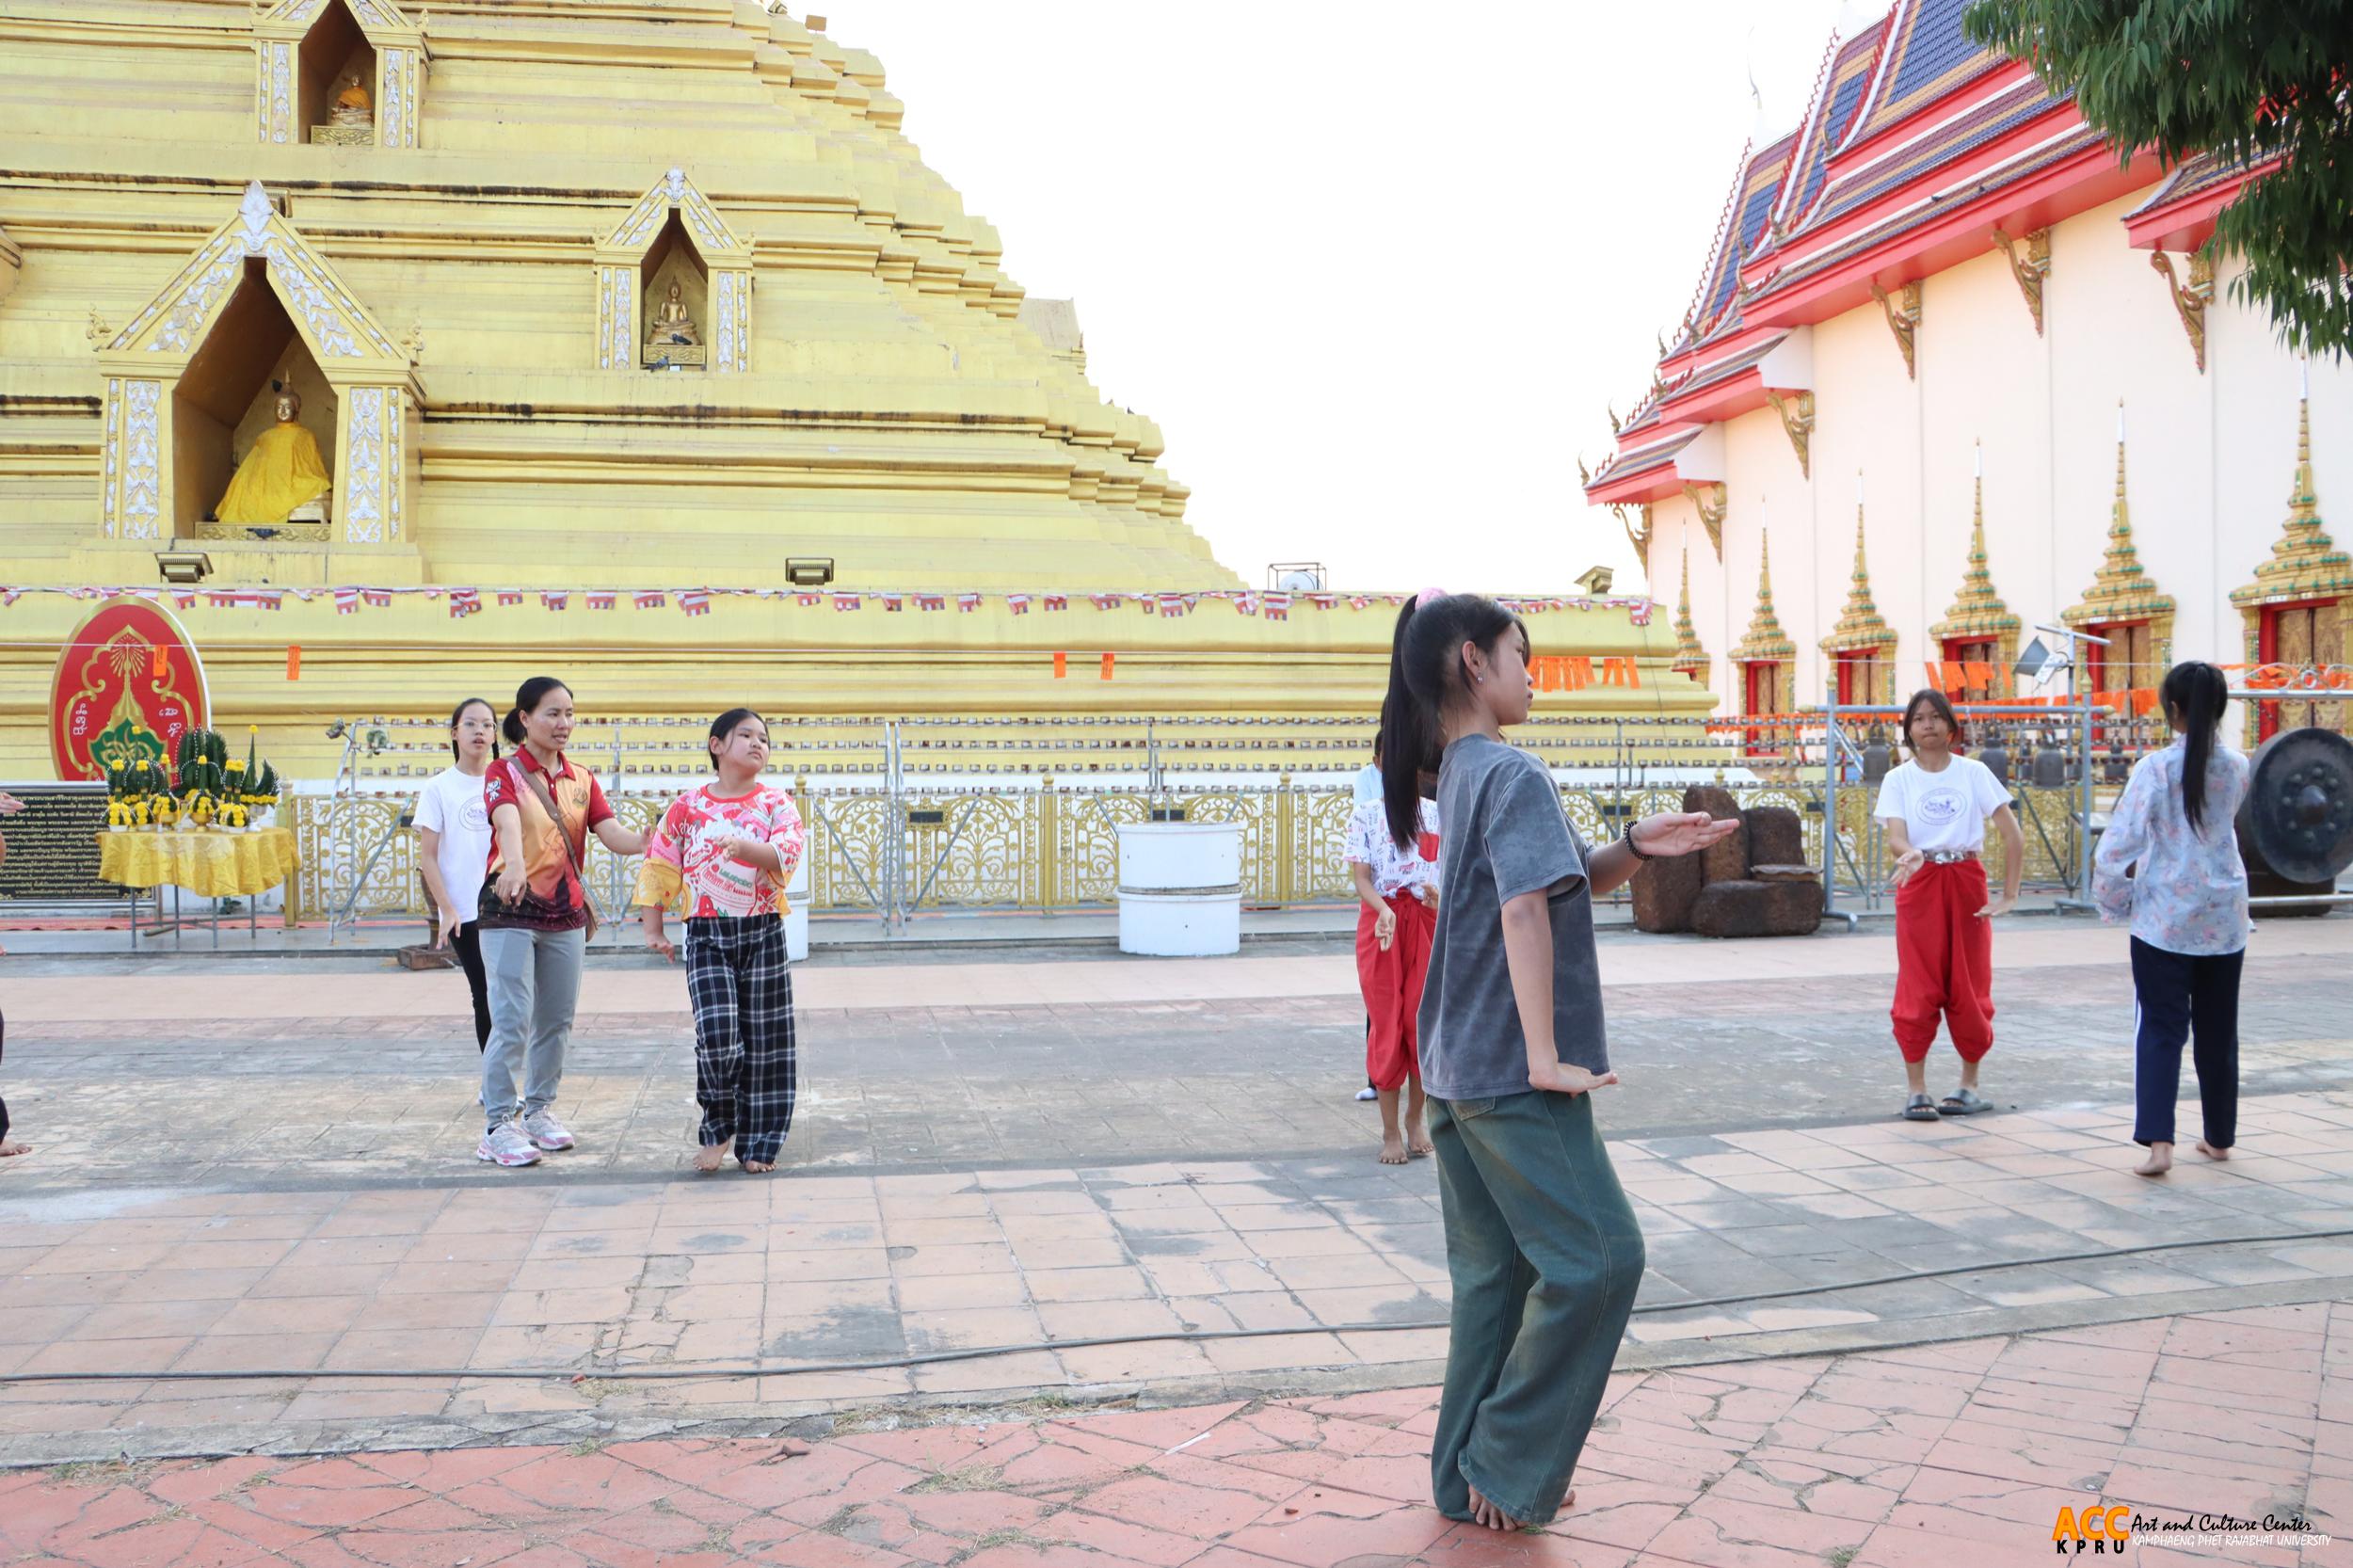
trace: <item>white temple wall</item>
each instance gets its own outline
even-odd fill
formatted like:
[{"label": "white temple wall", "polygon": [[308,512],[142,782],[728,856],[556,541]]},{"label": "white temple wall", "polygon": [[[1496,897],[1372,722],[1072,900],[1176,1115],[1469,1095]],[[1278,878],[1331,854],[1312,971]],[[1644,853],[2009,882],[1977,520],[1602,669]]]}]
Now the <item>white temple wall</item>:
[{"label": "white temple wall", "polygon": [[[1921,585],[1921,386],[1907,376],[1901,354],[1878,304],[1872,303],[1816,325],[1813,342],[1817,418],[1811,444],[1813,492],[1828,597],[1821,616],[1800,620],[1784,614],[1784,623],[1800,647],[1800,691],[1806,705],[1819,704],[1827,685],[1826,661],[1818,647],[1844,604],[1852,565],[1855,475],[1864,474],[1868,553],[1875,600],[1891,626],[1898,629],[1897,659],[1913,658],[1917,628]],[[1896,685],[1905,685],[1899,664]]]},{"label": "white temple wall", "polygon": [[[1982,440],[1989,567],[1997,590],[2030,631],[2085,596],[2105,555],[2114,488],[2118,402],[2125,404],[2129,504],[2141,564],[2177,605],[2172,654],[2232,663],[2243,656],[2240,617],[2228,598],[2267,555],[2284,515],[2294,462],[2298,363],[2274,341],[2266,317],[2228,297],[2235,264],[2224,264],[2207,317],[2208,370],[2202,375],[2147,251],[2129,247],[2121,219],[2145,190],[2057,226],[2041,338],[2004,257],[1992,252],[1926,280],[1913,381],[1876,303],[1816,325],[1813,350],[1817,415],[1808,481],[1769,408],[1739,417],[1725,427],[1728,510],[1721,568],[1696,520],[1690,520],[1692,611],[1725,712],[1737,709],[1739,686],[1724,660],[1754,614],[1760,518],[1770,525],[1775,610],[1798,649],[1798,700],[1818,704],[1828,673],[1818,646],[1844,604],[1852,560],[1855,472],[1864,471],[1873,597],[1897,637],[1896,690],[1914,689],[1934,648],[1926,633],[1957,596],[1967,562],[1973,446]],[[2341,548],[2353,542],[2353,363],[2319,362],[2311,368],[2313,467],[2320,506]],[[1689,504],[1660,502],[1649,571],[1655,596],[1672,605]]]}]

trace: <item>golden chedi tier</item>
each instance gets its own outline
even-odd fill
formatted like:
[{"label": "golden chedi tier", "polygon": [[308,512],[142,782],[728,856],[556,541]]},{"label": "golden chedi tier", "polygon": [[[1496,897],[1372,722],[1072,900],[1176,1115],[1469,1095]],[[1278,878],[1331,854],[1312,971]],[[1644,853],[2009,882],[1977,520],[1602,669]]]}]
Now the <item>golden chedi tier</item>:
[{"label": "golden chedi tier", "polygon": [[[918,154],[877,61],[753,0],[612,0],[588,16],[506,0],[56,0],[0,10],[0,132],[13,172],[0,191],[0,516],[8,519],[8,586],[157,588],[157,552],[201,548],[211,568],[201,587],[315,594],[278,611],[200,598],[182,615],[231,712],[261,717],[344,710],[446,712],[455,684],[496,696],[543,666],[573,675],[586,708],[631,702],[650,712],[748,699],[847,711],[997,713],[1019,707],[1368,712],[1379,700],[1387,606],[1326,616],[1016,615],[1006,593],[1179,593],[1243,586],[1185,521],[1190,491],[1161,466],[1161,430],[1094,388],[1070,308],[1031,299],[1002,269],[1000,238]],[[984,609],[935,618],[722,599],[712,615],[582,622],[584,590],[781,589],[797,561],[830,562],[833,587],[986,594]],[[1673,712],[1705,706],[1698,688],[1666,669],[1673,638],[1616,608],[1541,616],[1546,652],[1657,659],[1641,692],[1591,691],[1566,700]],[[0,766],[15,767],[40,728],[41,675],[84,607],[40,591],[3,611]],[[1134,657],[1085,697],[1032,675],[1057,650],[1083,662],[1112,649]],[[389,604],[338,616],[335,589],[403,589]],[[295,393],[311,455],[275,414],[280,390]],[[452,616],[457,589],[478,591],[491,616]],[[326,488],[271,520],[301,478]],[[308,653],[301,682],[279,674],[292,643]],[[573,593],[568,614],[537,609],[540,592]],[[707,690],[716,668],[746,689]]]}]

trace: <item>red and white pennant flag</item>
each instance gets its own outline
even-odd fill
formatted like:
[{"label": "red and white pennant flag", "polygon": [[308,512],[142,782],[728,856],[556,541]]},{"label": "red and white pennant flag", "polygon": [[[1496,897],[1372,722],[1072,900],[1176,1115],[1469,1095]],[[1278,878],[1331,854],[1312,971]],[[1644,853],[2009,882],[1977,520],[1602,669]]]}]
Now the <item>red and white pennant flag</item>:
[{"label": "red and white pennant flag", "polygon": [[337,588],[333,595],[336,613],[340,615],[356,615],[360,607],[360,595],[357,588]]},{"label": "red and white pennant flag", "polygon": [[943,595],[926,593],[919,593],[914,596],[918,609],[928,612],[942,611],[945,607],[945,600]]},{"label": "red and white pennant flag", "polygon": [[664,592],[657,590],[646,590],[633,593],[633,603],[635,608],[642,610],[662,608],[666,605],[667,600]]},{"label": "red and white pennant flag", "polygon": [[1287,620],[1292,596],[1287,592],[1271,592],[1263,597],[1264,618],[1271,620]]},{"label": "red and white pennant flag", "polygon": [[520,606],[523,601],[524,594],[520,591],[508,591],[504,590],[496,592],[496,603],[503,607]]},{"label": "red and white pennant flag", "polygon": [[824,595],[805,592],[794,595],[799,607],[817,607],[823,602]]},{"label": "red and white pennant flag", "polygon": [[1068,607],[1068,598],[1066,594],[1050,593],[1044,596],[1044,604],[1047,611],[1053,612],[1066,611]]},{"label": "red and white pennant flag", "polygon": [[887,592],[879,595],[884,610],[888,613],[902,613],[904,596],[901,593],[893,592]]},{"label": "red and white pennant flag", "polygon": [[861,607],[861,596],[856,593],[835,592],[832,596],[833,607],[838,612],[854,612]]},{"label": "red and white pennant flag", "polygon": [[960,613],[972,613],[980,607],[982,597],[978,592],[966,592],[957,594],[957,605]]},{"label": "red and white pennant flag", "polygon": [[450,590],[448,610],[452,618],[461,618],[478,612],[483,608],[479,591],[468,588]]},{"label": "red and white pennant flag", "polygon": [[1011,613],[1016,616],[1027,615],[1032,600],[1032,595],[1016,593],[1006,595],[1006,602]]},{"label": "red and white pennant flag", "polygon": [[682,590],[678,597],[680,609],[688,616],[697,616],[708,614],[711,607],[711,592],[706,589]]},{"label": "red and white pennant flag", "polygon": [[1089,600],[1098,611],[1107,611],[1119,608],[1125,601],[1124,596],[1116,593],[1103,594],[1088,594]]},{"label": "red and white pennant flag", "polygon": [[564,611],[568,609],[569,598],[568,591],[543,591],[540,596],[543,608],[550,611]]},{"label": "red and white pennant flag", "polygon": [[591,610],[610,610],[615,609],[618,595],[613,591],[600,591],[592,590],[584,592],[585,606]]}]

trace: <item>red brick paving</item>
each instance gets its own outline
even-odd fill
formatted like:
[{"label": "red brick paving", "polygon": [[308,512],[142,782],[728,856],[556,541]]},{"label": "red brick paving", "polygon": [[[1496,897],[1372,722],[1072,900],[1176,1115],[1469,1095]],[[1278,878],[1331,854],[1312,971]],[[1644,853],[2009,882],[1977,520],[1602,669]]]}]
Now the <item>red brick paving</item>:
[{"label": "red brick paving", "polygon": [[1973,1568],[2047,1560],[2058,1509],[2121,1502],[2155,1514],[2300,1512],[2335,1544],[2211,1544],[2201,1556],[2144,1534],[2132,1546],[2141,1566],[2206,1560],[2316,1568],[2353,1560],[2353,1304],[2239,1310],[1898,1350],[1620,1375],[1578,1475],[1579,1505],[1548,1530],[1507,1538],[1444,1520],[1426,1501],[1434,1389],[844,1432],[823,1441],[682,1440],[284,1459],[250,1457],[0,1473],[0,1563],[116,1568],[296,1564],[303,1568],[1809,1568],[1914,1564]]}]

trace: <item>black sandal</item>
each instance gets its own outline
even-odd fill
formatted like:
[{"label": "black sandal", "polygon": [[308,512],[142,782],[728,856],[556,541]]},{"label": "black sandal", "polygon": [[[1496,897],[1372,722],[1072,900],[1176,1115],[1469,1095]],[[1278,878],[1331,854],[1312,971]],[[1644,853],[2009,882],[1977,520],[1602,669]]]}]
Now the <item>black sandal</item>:
[{"label": "black sandal", "polygon": [[1980,1096],[1973,1089],[1963,1088],[1945,1097],[1936,1109],[1944,1116],[1968,1115],[1994,1109],[1993,1103]]},{"label": "black sandal", "polygon": [[1912,1095],[1901,1113],[1903,1119],[1918,1122],[1939,1120],[1939,1112],[1934,1103],[1925,1092]]}]

